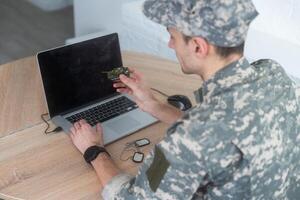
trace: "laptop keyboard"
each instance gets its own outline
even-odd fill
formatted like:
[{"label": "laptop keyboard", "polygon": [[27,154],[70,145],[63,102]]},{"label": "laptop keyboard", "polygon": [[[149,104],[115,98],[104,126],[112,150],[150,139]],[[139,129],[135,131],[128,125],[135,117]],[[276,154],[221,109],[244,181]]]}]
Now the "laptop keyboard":
[{"label": "laptop keyboard", "polygon": [[68,120],[72,123],[74,123],[82,119],[84,119],[92,126],[96,125],[99,122],[103,122],[116,117],[120,115],[135,109],[138,107],[134,102],[127,98],[123,96],[103,104],[97,106],[77,114],[71,116],[66,118]]}]

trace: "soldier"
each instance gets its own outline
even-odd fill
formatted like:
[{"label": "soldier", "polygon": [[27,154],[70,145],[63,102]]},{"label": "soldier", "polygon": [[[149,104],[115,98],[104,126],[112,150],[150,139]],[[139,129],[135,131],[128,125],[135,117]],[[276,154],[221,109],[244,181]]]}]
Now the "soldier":
[{"label": "soldier", "polygon": [[[299,113],[299,95],[294,84],[279,64],[272,60],[260,60],[250,64],[243,55],[244,43],[250,23],[258,14],[251,0],[147,0],[144,4],[144,14],[152,20],[166,27],[170,34],[169,47],[175,50],[183,72],[187,74],[198,74],[203,80],[203,86],[195,93],[198,104],[188,111],[184,113],[156,100],[150,90],[143,82],[141,75],[137,71],[132,71],[132,77],[120,76],[121,83],[113,85],[121,92],[133,95],[139,107],[162,121],[171,124],[163,141],[160,142],[145,160],[135,177],[120,172],[103,148],[101,148],[91,162],[104,188],[102,194],[104,199],[214,199],[238,199],[267,199],[299,199],[296,192],[299,187],[299,144],[300,140],[299,127],[300,118]],[[96,130],[92,128],[84,121],[76,122],[71,131],[72,141],[81,152],[86,154],[95,145],[103,146],[101,127],[98,123]]]}]

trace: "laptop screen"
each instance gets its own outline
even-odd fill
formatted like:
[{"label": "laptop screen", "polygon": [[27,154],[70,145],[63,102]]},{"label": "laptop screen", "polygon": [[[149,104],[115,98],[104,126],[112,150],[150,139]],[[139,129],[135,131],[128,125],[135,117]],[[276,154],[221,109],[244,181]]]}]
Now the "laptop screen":
[{"label": "laptop screen", "polygon": [[113,82],[107,78],[107,74],[106,72],[118,67],[122,67],[122,61],[119,43],[118,36],[115,32],[114,34],[109,35],[67,46],[62,47],[43,52],[37,55],[43,82],[46,97],[49,111],[51,117],[71,111],[117,94],[115,89],[113,87]]}]

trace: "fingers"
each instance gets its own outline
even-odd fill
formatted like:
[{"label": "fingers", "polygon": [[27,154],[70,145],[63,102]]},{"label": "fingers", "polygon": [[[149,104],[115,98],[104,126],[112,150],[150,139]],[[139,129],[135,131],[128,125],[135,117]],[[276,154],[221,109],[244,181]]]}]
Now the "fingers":
[{"label": "fingers", "polygon": [[83,119],[79,120],[80,127],[81,126],[82,126],[86,125],[86,121]]},{"label": "fingers", "polygon": [[101,124],[99,123],[97,123],[96,128],[96,132],[102,134],[103,129],[102,128]]},{"label": "fingers", "polygon": [[132,95],[133,94],[132,90],[131,90],[127,88],[121,88],[117,89],[117,92],[122,93],[124,93]]},{"label": "fingers", "polygon": [[132,68],[128,68],[130,73],[137,76],[138,77],[142,78],[143,76],[141,72],[137,71],[137,70]]},{"label": "fingers", "polygon": [[142,80],[143,76],[140,72],[134,71],[136,72],[132,73],[132,77],[135,79],[136,79],[137,82],[140,82]]},{"label": "fingers", "polygon": [[81,124],[78,122],[80,121],[74,123],[75,130],[76,129],[77,130],[81,128]]},{"label": "fingers", "polygon": [[70,128],[70,131],[69,135],[71,139],[73,142],[74,143],[75,138],[78,133],[79,133],[79,128],[80,130],[81,126],[79,122],[76,122],[75,124],[74,122],[74,126]]},{"label": "fingers", "polygon": [[97,123],[96,126],[96,133],[99,134],[100,138],[99,139],[99,144],[102,146],[104,146],[103,141],[103,129],[100,123]]},{"label": "fingers", "polygon": [[131,77],[135,78],[136,79],[138,80],[136,81],[141,81],[143,77],[143,74],[140,72],[132,68],[129,68],[129,70],[131,73]]},{"label": "fingers", "polygon": [[74,123],[74,125],[71,129],[70,128],[71,132],[75,133],[82,128],[87,128],[91,126],[85,121],[87,120],[82,119]]},{"label": "fingers", "polygon": [[134,73],[135,71],[135,69],[130,67],[128,67],[130,73]]},{"label": "fingers", "polygon": [[76,133],[76,129],[73,127],[71,127],[70,130],[71,133],[74,134]]},{"label": "fingers", "polygon": [[113,86],[113,87],[118,88],[126,88],[126,85],[125,84],[121,82],[116,82],[118,83],[114,83]]},{"label": "fingers", "polygon": [[72,132],[69,134],[72,141],[74,141],[74,137],[75,137],[73,133]]},{"label": "fingers", "polygon": [[[132,94],[138,87],[141,80],[142,74],[138,72],[135,70],[131,68],[129,68],[129,73],[130,71],[131,75],[132,76],[128,77],[122,74],[119,77],[119,82],[115,82],[113,85],[114,88],[118,88],[117,89],[118,92]],[[132,90],[134,91],[129,91]]]},{"label": "fingers", "polygon": [[81,119],[79,122],[81,126],[81,128],[86,129],[92,128],[90,127],[92,126],[88,123],[87,122],[85,119]]},{"label": "fingers", "polygon": [[74,127],[72,127],[71,126],[69,135],[73,143],[74,143],[74,142],[76,131]]},{"label": "fingers", "polygon": [[131,89],[134,90],[136,90],[138,88],[138,84],[133,79],[129,78],[128,77],[124,75],[120,75],[120,77],[119,77],[122,82]]},{"label": "fingers", "polygon": [[132,90],[127,87],[124,83],[120,82],[116,83],[114,83],[113,87],[117,89],[116,91],[120,93],[124,93],[132,95],[131,94],[133,93]]},{"label": "fingers", "polygon": [[70,130],[70,135],[73,141],[74,136],[76,133],[76,131],[74,127],[71,127]]}]

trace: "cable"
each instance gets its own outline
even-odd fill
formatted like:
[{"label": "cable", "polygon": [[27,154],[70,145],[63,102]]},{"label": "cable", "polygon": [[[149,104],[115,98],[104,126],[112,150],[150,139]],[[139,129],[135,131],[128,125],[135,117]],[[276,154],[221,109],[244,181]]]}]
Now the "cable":
[{"label": "cable", "polygon": [[124,159],[124,154],[128,152],[132,152],[135,153],[136,151],[136,149],[132,147],[125,147],[122,151],[119,157],[120,160],[122,161],[126,161],[133,157],[134,156],[128,156],[125,158]]},{"label": "cable", "polygon": [[[61,127],[57,127],[51,131],[48,131],[50,127],[50,125],[44,117],[49,115],[47,114],[49,113],[46,113],[41,115],[41,119],[46,123],[47,127],[45,131],[43,132],[46,134],[48,134],[56,132],[62,131],[62,128]],[[166,97],[168,97],[170,96],[165,93],[160,91],[160,90],[153,88],[150,89]]]},{"label": "cable", "polygon": [[62,131],[62,128],[61,127],[57,127],[51,131],[48,131],[48,130],[50,127],[50,125],[44,117],[49,115],[47,114],[49,113],[46,113],[41,115],[41,119],[46,123],[47,127],[45,131],[43,132],[46,134],[55,133],[53,132],[58,132]]},{"label": "cable", "polygon": [[161,92],[161,91],[154,88],[152,88],[150,89],[166,97],[169,97],[169,95],[168,95],[163,92]]},{"label": "cable", "polygon": [[[135,140],[131,142],[125,144],[125,146],[122,151],[119,158],[122,161],[127,161],[131,158],[133,162],[140,163],[144,158],[144,153],[141,152],[140,149],[141,148],[150,144],[151,143],[149,139],[147,138],[143,138],[141,139]],[[135,157],[136,154],[138,154],[142,155],[142,159],[140,160],[136,160]],[[128,156],[124,158],[124,154],[125,155],[129,152],[133,153],[133,155]]]}]

